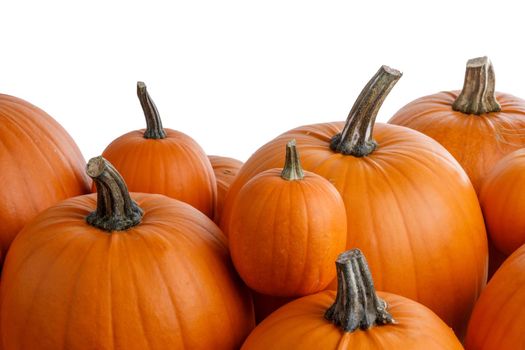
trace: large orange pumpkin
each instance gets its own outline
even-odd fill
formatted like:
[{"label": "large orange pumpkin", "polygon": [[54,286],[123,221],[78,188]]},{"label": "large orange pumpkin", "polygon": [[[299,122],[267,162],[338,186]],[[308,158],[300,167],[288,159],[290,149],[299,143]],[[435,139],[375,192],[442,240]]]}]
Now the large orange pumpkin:
[{"label": "large orange pumpkin", "polygon": [[503,158],[486,177],[480,193],[480,201],[484,215],[489,235],[496,248],[508,256],[518,248],[525,243],[525,149],[520,149]]},{"label": "large orange pumpkin", "polygon": [[286,145],[286,160],[283,168],[271,169],[257,175],[244,185],[235,200],[231,216],[232,223],[229,238],[230,249],[233,262],[241,277],[249,287],[260,293],[275,296],[303,296],[323,290],[335,277],[333,262],[339,254],[345,249],[347,224],[344,204],[337,190],[324,178],[311,172],[304,172],[301,167],[294,139]]},{"label": "large orange pumpkin", "polygon": [[463,91],[448,91],[422,97],[406,105],[391,118],[389,123],[409,127],[419,131],[431,137],[439,142],[455,157],[465,170],[472,182],[476,191],[480,190],[482,180],[498,161],[507,154],[525,146],[525,100],[516,97],[505,93],[495,92],[495,78],[493,66],[486,56],[469,60],[467,64]]},{"label": "large orange pumpkin", "polygon": [[475,191],[465,172],[453,157],[440,145],[429,137],[408,128],[386,124],[374,124],[375,117],[382,102],[401,73],[383,66],[363,90],[351,111],[346,123],[339,122],[303,126],[284,133],[260,148],[242,167],[230,189],[223,214],[221,225],[226,232],[230,230],[230,207],[243,185],[260,172],[282,165],[285,160],[281,150],[289,139],[296,139],[303,167],[328,179],[339,191],[345,203],[348,225],[347,248],[359,247],[367,256],[379,289],[414,299],[432,309],[461,335],[474,304],[486,281],[487,269],[487,241],[483,219]]},{"label": "large orange pumpkin", "polygon": [[130,191],[163,194],[190,204],[211,218],[213,218],[216,198],[216,182],[212,167],[203,149],[189,136],[181,132],[163,128],[159,113],[147,91],[145,83],[137,82],[137,93],[146,117],[147,129],[133,131],[121,136],[108,145],[102,155],[112,163],[122,175],[129,187]]},{"label": "large orange pumpkin", "polygon": [[217,188],[217,198],[214,221],[219,224],[225,199],[230,186],[242,165],[242,162],[233,158],[213,155],[209,155],[208,157],[212,166],[216,178]]},{"label": "large orange pumpkin", "polygon": [[380,292],[376,294],[371,275],[363,255],[357,249],[341,254],[337,261],[338,288],[337,295],[332,291],[327,291],[301,298],[290,303],[277,310],[256,327],[243,345],[242,350],[324,349],[329,350],[360,349],[367,350],[377,349],[432,350],[446,350],[462,349],[461,344],[450,328],[429,309],[409,299],[389,293]]},{"label": "large orange pumpkin", "polygon": [[23,100],[12,96],[0,94],[0,245],[0,254],[4,255],[13,239],[26,223],[42,210],[64,199],[90,192],[90,182],[83,169],[86,162],[74,141],[64,129],[52,118],[42,110]]},{"label": "large orange pumpkin", "polygon": [[510,350],[525,349],[525,245],[523,245],[508,258],[494,275],[483,291],[474,309],[469,323],[465,346],[466,350]]},{"label": "large orange pumpkin", "polygon": [[3,272],[0,297],[1,307],[1,336],[4,349],[78,350],[83,349],[238,349],[254,324],[253,308],[249,293],[236,274],[230,261],[226,240],[216,225],[202,213],[185,203],[158,194],[136,194],[131,198],[124,183],[114,168],[100,156],[88,162],[88,173],[96,181],[97,193],[69,199],[43,212],[25,227],[13,243],[7,257]]}]

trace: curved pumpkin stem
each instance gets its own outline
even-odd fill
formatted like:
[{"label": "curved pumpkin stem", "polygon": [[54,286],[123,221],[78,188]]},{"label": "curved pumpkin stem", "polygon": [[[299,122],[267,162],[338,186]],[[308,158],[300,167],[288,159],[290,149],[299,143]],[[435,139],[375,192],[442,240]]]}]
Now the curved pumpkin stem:
[{"label": "curved pumpkin stem", "polygon": [[93,226],[106,231],[122,231],[137,225],[141,222],[143,211],[131,198],[126,185],[121,176],[111,164],[101,156],[90,159],[87,165],[87,174],[94,180],[97,190],[97,208],[86,217],[86,221]]},{"label": "curved pumpkin stem", "polygon": [[304,173],[300,161],[296,147],[296,143],[295,138],[287,143],[286,149],[286,153],[285,164],[281,173],[281,177],[286,180],[290,181],[295,180],[302,180],[304,177]]},{"label": "curved pumpkin stem", "polygon": [[352,332],[358,328],[363,329],[367,329],[375,325],[391,324],[395,322],[387,310],[387,305],[385,301],[379,298],[376,294],[371,275],[365,257],[359,249],[353,249],[340,254],[336,262],[338,284],[338,288],[335,303],[325,312],[325,318],[340,327],[346,332]]},{"label": "curved pumpkin stem", "polygon": [[347,155],[352,155],[358,157],[366,156],[375,150],[377,143],[372,136],[373,128],[377,114],[384,100],[394,86],[401,77],[402,73],[387,66],[382,66],[363,89],[353,106],[347,118],[346,123],[341,133],[334,136],[331,141],[330,146],[333,151]]},{"label": "curved pumpkin stem", "polygon": [[497,112],[502,109],[496,98],[495,93],[495,76],[492,64],[488,58],[486,56],[468,60],[466,70],[464,84],[462,91],[453,104],[452,109],[463,113],[479,115],[484,113]]},{"label": "curved pumpkin stem", "polygon": [[158,111],[156,107],[147,90],[146,86],[144,82],[139,81],[137,84],[137,94],[144,112],[146,120],[147,128],[144,134],[144,138],[149,139],[161,139],[166,138],[166,133],[162,126],[162,122]]}]

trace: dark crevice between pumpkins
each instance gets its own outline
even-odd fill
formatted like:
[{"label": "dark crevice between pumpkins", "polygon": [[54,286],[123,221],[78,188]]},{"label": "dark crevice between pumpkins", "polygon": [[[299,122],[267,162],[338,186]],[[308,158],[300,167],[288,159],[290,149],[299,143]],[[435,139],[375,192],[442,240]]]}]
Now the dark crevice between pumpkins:
[{"label": "dark crevice between pumpkins", "polygon": [[475,58],[468,60],[465,75],[464,85],[462,90],[452,106],[453,110],[468,114],[480,115],[486,113],[501,111],[501,107],[495,96],[495,76],[492,64],[485,55],[484,57]]},{"label": "dark crevice between pumpkins", "polygon": [[296,146],[296,142],[295,139],[288,142],[286,148],[286,152],[285,163],[283,169],[281,173],[281,177],[285,180],[291,181],[296,180],[302,180],[304,177],[304,173],[300,161]]},{"label": "dark crevice between pumpkins", "polygon": [[147,139],[163,139],[167,137],[165,130],[163,128],[161,118],[156,106],[148,93],[147,88],[144,82],[139,81],[137,84],[137,95],[141,104],[142,108],[144,112],[147,126],[146,130],[143,136]]},{"label": "dark crevice between pumpkins", "polygon": [[336,135],[331,139],[330,148],[335,152],[358,157],[363,157],[373,152],[377,148],[377,143],[372,136],[374,126],[377,114],[384,100],[394,86],[401,77],[402,73],[387,66],[382,66],[367,84],[362,91],[353,106],[348,116],[342,132]]},{"label": "dark crevice between pumpkins", "polygon": [[325,312],[325,318],[335,324],[346,332],[352,332],[359,328],[365,330],[377,325],[382,325],[395,323],[394,319],[387,310],[387,305],[385,301],[379,298],[376,294],[370,271],[364,256],[359,249],[352,249],[339,255],[336,264],[338,285],[336,298],[334,304]]},{"label": "dark crevice between pumpkins", "polygon": [[86,172],[92,178],[96,185],[97,193],[97,208],[86,217],[87,223],[105,231],[123,231],[139,224],[143,216],[143,210],[131,198],[124,180],[114,167],[105,159],[101,156],[89,159]]}]

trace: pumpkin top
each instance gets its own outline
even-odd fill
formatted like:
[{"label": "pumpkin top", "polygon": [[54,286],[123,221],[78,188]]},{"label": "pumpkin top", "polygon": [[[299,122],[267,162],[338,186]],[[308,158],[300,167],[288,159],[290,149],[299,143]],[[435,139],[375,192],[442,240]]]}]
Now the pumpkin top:
[{"label": "pumpkin top", "polygon": [[137,225],[141,222],[143,211],[131,198],[126,185],[123,179],[116,169],[106,160],[102,156],[98,156],[89,160],[86,172],[93,180],[96,185],[97,191],[97,209],[89,214],[86,218],[87,223],[93,226],[106,231],[122,231]]},{"label": "pumpkin top", "polygon": [[453,110],[468,114],[480,115],[484,113],[499,112],[501,107],[496,98],[495,93],[495,76],[493,67],[491,61],[485,56],[483,57],[475,58],[468,60],[467,64],[463,89],[452,105]]},{"label": "pumpkin top", "polygon": [[393,87],[402,76],[402,72],[383,65],[367,84],[363,89],[353,106],[347,118],[342,132],[337,134],[331,139],[330,148],[334,151],[342,154],[362,157],[371,153],[376,149],[377,143],[372,136],[374,126],[377,114],[383,102]]},{"label": "pumpkin top", "polygon": [[377,296],[369,268],[365,258],[361,251],[357,248],[341,253],[336,261],[337,277],[338,282],[336,299],[334,303],[325,313],[325,318],[341,328],[346,332],[352,332],[359,328],[362,329],[368,329],[375,325],[394,324],[394,320],[387,310],[387,306],[386,302]]},{"label": "pumpkin top", "polygon": [[301,180],[304,178],[304,174],[296,147],[296,143],[295,138],[287,143],[286,148],[285,164],[281,173],[281,178],[291,181],[294,180]]},{"label": "pumpkin top", "polygon": [[137,84],[137,94],[146,118],[147,127],[144,133],[143,137],[147,139],[163,139],[167,137],[165,130],[163,128],[161,119],[158,111],[152,99],[147,91],[147,88],[144,82],[139,81]]}]

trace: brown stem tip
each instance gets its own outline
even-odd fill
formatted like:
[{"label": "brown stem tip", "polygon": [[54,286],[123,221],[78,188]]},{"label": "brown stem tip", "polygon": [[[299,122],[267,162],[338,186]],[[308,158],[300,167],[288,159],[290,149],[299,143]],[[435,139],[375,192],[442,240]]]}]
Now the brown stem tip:
[{"label": "brown stem tip", "polygon": [[391,324],[395,322],[391,315],[387,312],[387,305],[385,301],[379,298],[376,294],[371,275],[365,257],[359,249],[353,249],[340,254],[336,262],[338,285],[337,293],[335,303],[325,312],[325,318],[341,328],[346,332],[352,332],[359,328],[365,330],[370,328],[375,325]]},{"label": "brown stem tip", "polygon": [[367,84],[364,88],[355,102],[348,116],[342,132],[334,136],[331,141],[330,147],[333,151],[347,155],[352,155],[358,157],[366,156],[374,151],[377,146],[377,142],[372,138],[373,129],[377,114],[386,97],[397,82],[401,78],[402,73],[387,66],[382,66]]},{"label": "brown stem tip", "polygon": [[147,90],[146,86],[144,82],[139,81],[137,84],[137,94],[143,110],[144,111],[147,127],[146,131],[144,133],[144,138],[149,139],[161,139],[166,138],[166,133],[162,126],[162,122],[158,111],[156,107]]},{"label": "brown stem tip", "polygon": [[497,112],[502,109],[496,98],[495,93],[495,76],[492,64],[488,58],[485,56],[468,60],[466,70],[464,84],[462,91],[453,104],[452,109],[467,114],[480,115],[484,113]]},{"label": "brown stem tip", "polygon": [[302,180],[304,177],[304,173],[300,161],[298,153],[296,146],[296,141],[293,139],[287,143],[286,149],[286,153],[285,164],[281,173],[281,177],[286,180],[290,181],[295,180]]},{"label": "brown stem tip", "polygon": [[143,211],[131,198],[124,180],[114,167],[106,160],[101,156],[89,160],[86,171],[89,176],[94,180],[97,190],[97,208],[86,217],[87,223],[93,226],[106,231],[122,231],[137,225],[141,222]]}]

